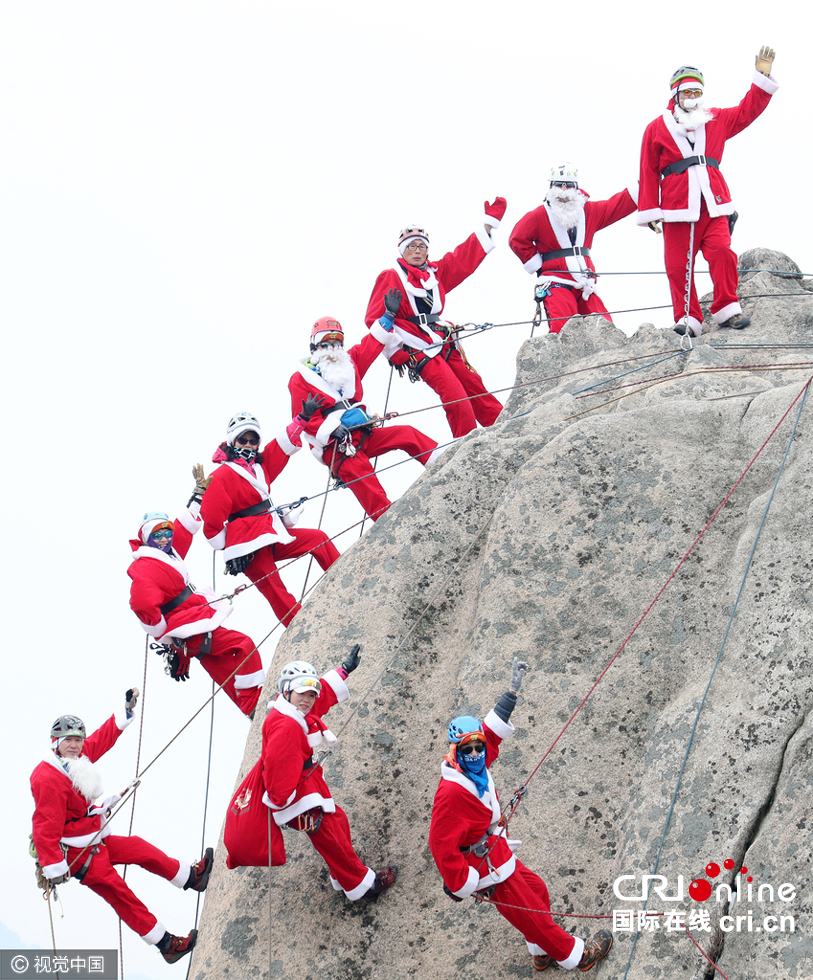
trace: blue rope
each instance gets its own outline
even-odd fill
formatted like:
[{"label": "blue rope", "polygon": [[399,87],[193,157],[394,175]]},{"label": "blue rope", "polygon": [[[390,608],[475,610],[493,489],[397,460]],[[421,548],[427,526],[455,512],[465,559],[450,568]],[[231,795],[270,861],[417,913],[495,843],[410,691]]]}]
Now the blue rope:
[{"label": "blue rope", "polygon": [[619,375],[600,381],[595,384],[571,393],[574,396],[590,391],[595,388],[605,385],[643,370],[649,370],[658,364],[669,360],[674,357],[688,353],[690,351],[678,350],[662,358],[638,367]]},{"label": "blue rope", "polygon": [[[726,644],[758,543],[795,436],[810,385],[808,381],[783,459],[758,529],[725,633],[695,718],[677,780],[652,873],[656,875],[668,830],[670,826],[677,798],[697,727],[712,683]],[[627,978],[640,933],[636,931],[623,979]],[[647,911],[651,882],[650,878],[647,888],[643,911]]]}]

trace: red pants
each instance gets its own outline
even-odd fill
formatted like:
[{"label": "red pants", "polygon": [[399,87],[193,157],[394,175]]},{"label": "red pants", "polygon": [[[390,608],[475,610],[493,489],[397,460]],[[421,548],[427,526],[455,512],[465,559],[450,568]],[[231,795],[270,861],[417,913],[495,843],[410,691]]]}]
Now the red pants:
[{"label": "red pants", "polygon": [[[337,804],[335,813],[324,813],[320,828],[315,833],[308,835],[313,846],[323,858],[328,866],[332,880],[353,900],[360,898],[360,894],[352,894],[359,889],[363,895],[372,883],[371,870],[361,862],[352,845],[349,823],[345,813]],[[366,878],[370,878],[368,887],[360,890]]]},{"label": "red pants", "polygon": [[385,428],[375,428],[364,438],[360,432],[354,435],[353,444],[362,446],[352,458],[339,452],[335,442],[329,443],[323,454],[322,461],[331,466],[331,474],[340,478],[354,494],[368,515],[375,521],[384,514],[391,504],[375,474],[370,459],[399,449],[416,458],[425,467],[431,454],[437,447],[438,443],[411,426],[393,426]]},{"label": "red pants", "polygon": [[[156,918],[132,892],[113,866],[135,864],[181,887],[185,884],[189,873],[189,866],[169,857],[157,848],[137,836],[116,836],[111,834],[101,842],[97,853],[93,854],[89,867],[81,882],[110,904],[124,923],[149,943],[157,943],[166,931]],[[67,860],[70,866],[75,859],[72,869],[74,873],[82,867],[88,856],[88,850],[81,854],[81,848],[72,848],[68,849]]]},{"label": "red pants", "polygon": [[599,314],[612,323],[612,319],[598,295],[594,293],[585,301],[582,297],[582,292],[580,288],[574,289],[567,286],[553,284],[548,295],[543,301],[551,333],[559,333],[567,320],[576,315],[586,316],[592,314]]},{"label": "red pants", "polygon": [[492,395],[488,393],[480,375],[466,365],[458,350],[453,349],[447,362],[442,353],[427,360],[420,376],[440,397],[452,433],[455,438],[460,437],[475,429],[478,422],[485,427],[493,425],[502,410],[502,404]]},{"label": "red pants", "polygon": [[[709,265],[714,294],[711,309],[712,316],[717,323],[724,322],[741,309],[737,295],[737,257],[731,248],[731,240],[728,218],[724,216],[710,218],[704,203],[701,207],[700,218],[695,222],[693,259],[700,250]],[[670,287],[675,322],[683,321],[685,314],[685,297],[687,262],[691,225],[687,222],[663,222],[665,266]],[[689,313],[696,328],[702,325],[703,315],[693,280],[691,284]]]},{"label": "red pants", "polygon": [[[524,911],[526,909],[550,911],[548,888],[543,880],[517,860],[514,873],[505,881],[497,885],[493,894],[493,900],[498,903],[497,909],[503,917],[522,933],[527,943],[536,945],[559,962],[566,960],[573,951],[576,939],[551,919],[550,915]],[[510,908],[505,906],[520,906],[521,908]]]},{"label": "red pants", "polygon": [[[187,640],[186,651],[188,656],[198,656],[201,664],[213,680],[222,687],[231,700],[247,715],[253,711],[260,696],[264,679],[261,657],[250,637],[222,626],[213,630],[211,651],[202,655],[198,653],[205,635],[192,636]],[[235,677],[229,677],[236,670]]]},{"label": "red pants", "polygon": [[323,570],[327,570],[341,555],[323,531],[309,528],[292,528],[288,531],[296,540],[290,543],[279,543],[261,548],[246,568],[245,573],[267,600],[283,626],[287,627],[301,607],[300,603],[289,593],[282,583],[276,564],[277,561],[298,557],[311,553]]}]

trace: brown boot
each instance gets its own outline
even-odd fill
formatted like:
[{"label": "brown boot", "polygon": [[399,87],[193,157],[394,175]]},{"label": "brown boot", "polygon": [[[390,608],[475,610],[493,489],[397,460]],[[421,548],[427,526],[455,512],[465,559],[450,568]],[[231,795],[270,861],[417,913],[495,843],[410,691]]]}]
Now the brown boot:
[{"label": "brown boot", "polygon": [[395,882],[398,870],[397,866],[388,866],[375,873],[375,877],[373,885],[368,891],[366,895],[370,897],[377,895],[384,890],[390,887]]},{"label": "brown boot", "polygon": [[734,329],[736,330],[743,329],[750,325],[750,317],[749,317],[742,313],[737,313],[724,322],[719,325],[721,329]]},{"label": "brown boot", "polygon": [[606,930],[602,930],[593,938],[586,941],[584,951],[580,961],[577,967],[579,971],[584,972],[589,970],[609,953],[613,943],[613,937],[610,931]]},{"label": "brown boot", "polygon": [[164,936],[157,946],[162,956],[166,962],[171,964],[176,962],[186,955],[191,952],[195,945],[198,931],[193,929],[188,937],[180,937],[167,933]]},{"label": "brown boot", "polygon": [[203,857],[195,864],[191,866],[189,877],[183,887],[184,890],[190,889],[200,892],[205,892],[213,863],[213,848],[207,848]]},{"label": "brown boot", "polygon": [[535,970],[541,971],[545,970],[554,962],[552,956],[546,954],[544,955],[533,955],[533,966]]}]

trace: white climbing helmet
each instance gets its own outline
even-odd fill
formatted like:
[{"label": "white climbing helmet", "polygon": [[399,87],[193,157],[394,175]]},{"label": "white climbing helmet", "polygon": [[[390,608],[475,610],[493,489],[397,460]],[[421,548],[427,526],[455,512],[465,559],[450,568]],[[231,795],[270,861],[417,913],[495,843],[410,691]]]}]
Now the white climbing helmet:
[{"label": "white climbing helmet", "polygon": [[313,691],[318,695],[321,691],[321,684],[318,673],[312,664],[302,661],[294,661],[283,666],[278,683],[279,691],[284,695],[288,693],[300,693]]},{"label": "white climbing helmet", "polygon": [[226,441],[228,445],[234,445],[238,436],[248,431],[255,431],[262,442],[262,434],[257,418],[248,412],[240,412],[233,416],[230,420],[227,427],[227,436]]},{"label": "white climbing helmet", "polygon": [[562,182],[574,182],[578,188],[578,169],[576,165],[570,162],[566,162],[551,168],[550,175],[550,184]]}]

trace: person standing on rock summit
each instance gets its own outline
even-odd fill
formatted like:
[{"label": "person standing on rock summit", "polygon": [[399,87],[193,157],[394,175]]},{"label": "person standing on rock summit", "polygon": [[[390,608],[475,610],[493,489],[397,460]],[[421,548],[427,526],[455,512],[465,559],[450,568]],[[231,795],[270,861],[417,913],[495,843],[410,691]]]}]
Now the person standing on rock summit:
[{"label": "person standing on rock summit", "polygon": [[548,890],[545,882],[515,858],[501,820],[501,808],[490,768],[498,756],[501,742],[515,731],[510,719],[528,664],[514,658],[510,688],[486,716],[483,725],[475,716],[454,717],[449,726],[449,751],[441,764],[441,778],[434,800],[429,836],[429,847],[444,883],[444,892],[455,902],[473,896],[492,901],[501,915],[523,934],[537,970],[546,970],[554,961],[566,969],[589,970],[610,951],[613,940],[610,931],[602,930],[591,941],[570,935],[551,918]]},{"label": "person standing on rock summit", "polygon": [[690,285],[688,319],[685,323],[687,278],[699,249],[708,263],[714,291],[710,316],[719,327],[742,329],[751,322],[743,313],[737,295],[737,257],[731,248],[729,217],[734,213],[734,205],[719,166],[727,140],[748,127],[764,110],[779,86],[770,74],[776,53],[770,47],[762,47],[756,57],[756,68],[749,91],[736,108],[703,108],[704,77],[698,69],[686,65],[675,70],[670,80],[671,96],[666,110],[645,129],[640,160],[640,185],[637,222],[660,234],[663,221],[665,264],[671,292],[676,332],[699,336],[702,332],[702,315],[692,275]]}]

